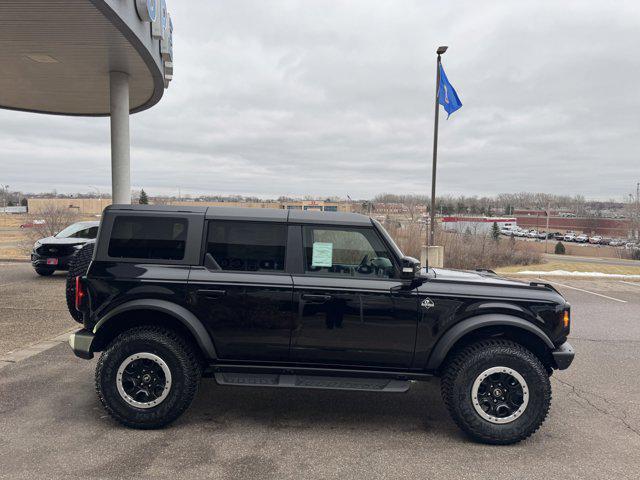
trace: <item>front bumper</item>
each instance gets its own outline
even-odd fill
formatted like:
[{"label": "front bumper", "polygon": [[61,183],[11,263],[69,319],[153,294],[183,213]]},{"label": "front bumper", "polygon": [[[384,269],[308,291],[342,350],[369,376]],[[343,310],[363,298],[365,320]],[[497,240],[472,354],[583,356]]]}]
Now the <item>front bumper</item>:
[{"label": "front bumper", "polygon": [[557,369],[562,370],[567,369],[571,364],[574,358],[575,354],[573,347],[568,343],[570,342],[565,342],[557,348],[551,352],[554,361]]},{"label": "front bumper", "polygon": [[93,350],[93,343],[95,336],[89,329],[81,329],[71,334],[69,338],[69,344],[75,355],[80,358],[85,359],[92,359],[94,355]]},{"label": "front bumper", "polygon": [[[31,258],[31,263],[34,268],[41,267],[53,268],[57,270],[67,270],[68,268],[69,260],[71,259],[72,255],[58,257],[52,256],[43,256],[36,253],[32,251]],[[57,258],[58,262],[56,265],[47,265],[47,260],[51,258]]]}]

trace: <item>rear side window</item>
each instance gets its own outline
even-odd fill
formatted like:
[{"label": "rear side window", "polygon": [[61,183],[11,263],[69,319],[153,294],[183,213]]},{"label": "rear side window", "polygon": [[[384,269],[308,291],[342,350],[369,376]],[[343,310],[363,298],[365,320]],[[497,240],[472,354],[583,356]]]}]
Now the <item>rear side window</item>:
[{"label": "rear side window", "polygon": [[128,216],[118,216],[114,222],[109,243],[108,256],[116,258],[159,259],[164,260],[183,260],[187,235],[188,220],[183,218]]},{"label": "rear side window", "polygon": [[287,228],[285,224],[265,223],[252,223],[228,221],[212,221],[209,225],[207,248],[207,252],[211,254],[222,270],[260,272],[280,272],[284,271]]}]

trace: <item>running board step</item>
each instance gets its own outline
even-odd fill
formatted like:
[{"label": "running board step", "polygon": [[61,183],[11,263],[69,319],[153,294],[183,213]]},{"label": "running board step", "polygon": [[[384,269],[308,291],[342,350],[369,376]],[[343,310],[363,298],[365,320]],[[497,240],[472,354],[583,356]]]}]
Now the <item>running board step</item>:
[{"label": "running board step", "polygon": [[370,391],[400,393],[405,392],[411,387],[411,381],[403,380],[376,378],[346,377],[340,377],[305,375],[267,374],[224,372],[216,372],[215,376],[216,382],[221,385],[252,386],[273,387],[306,388],[342,390]]}]

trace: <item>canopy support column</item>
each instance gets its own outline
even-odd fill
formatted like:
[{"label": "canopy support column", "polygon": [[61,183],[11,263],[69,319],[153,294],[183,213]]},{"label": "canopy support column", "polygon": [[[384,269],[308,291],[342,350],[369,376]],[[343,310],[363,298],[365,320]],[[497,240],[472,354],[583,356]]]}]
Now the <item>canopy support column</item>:
[{"label": "canopy support column", "polygon": [[131,204],[130,158],[129,103],[129,77],[127,73],[112,71],[110,75],[110,113],[111,147],[112,189],[112,200],[114,204]]}]

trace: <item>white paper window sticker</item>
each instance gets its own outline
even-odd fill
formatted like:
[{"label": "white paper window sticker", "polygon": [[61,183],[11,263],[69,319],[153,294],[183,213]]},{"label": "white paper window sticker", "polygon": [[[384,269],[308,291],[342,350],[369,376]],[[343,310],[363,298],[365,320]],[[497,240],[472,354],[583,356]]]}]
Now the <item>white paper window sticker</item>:
[{"label": "white paper window sticker", "polygon": [[332,257],[333,245],[332,243],[318,242],[313,242],[312,263],[312,267],[332,267]]}]

